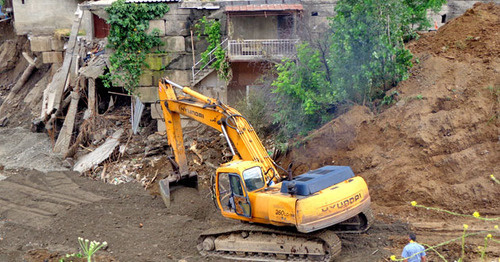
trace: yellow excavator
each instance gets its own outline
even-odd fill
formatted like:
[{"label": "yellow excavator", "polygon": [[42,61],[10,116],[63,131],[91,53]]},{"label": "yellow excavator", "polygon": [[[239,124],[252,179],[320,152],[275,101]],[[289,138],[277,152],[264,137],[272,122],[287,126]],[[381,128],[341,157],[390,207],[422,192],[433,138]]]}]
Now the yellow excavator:
[{"label": "yellow excavator", "polygon": [[[196,174],[189,173],[181,124],[181,114],[211,127],[222,133],[232,154],[232,160],[217,168],[214,179],[214,188],[217,205],[224,217],[250,222],[229,228],[208,230],[200,235],[197,248],[202,255],[223,257],[229,259],[260,261],[329,261],[340,253],[341,244],[336,232],[365,232],[373,222],[370,197],[367,185],[363,178],[354,175],[350,167],[344,166],[325,166],[294,177],[289,172],[288,179],[283,180],[277,169],[285,170],[278,166],[269,155],[250,123],[236,110],[215,99],[203,95],[187,87],[181,86],[167,79],[162,79],[159,83],[158,91],[166,126],[168,142],[174,153],[173,163],[177,170],[176,174],[168,177],[160,181],[160,191],[167,206],[170,202],[170,184],[182,181],[196,181]],[[174,88],[178,88],[182,95],[177,95]]]}]

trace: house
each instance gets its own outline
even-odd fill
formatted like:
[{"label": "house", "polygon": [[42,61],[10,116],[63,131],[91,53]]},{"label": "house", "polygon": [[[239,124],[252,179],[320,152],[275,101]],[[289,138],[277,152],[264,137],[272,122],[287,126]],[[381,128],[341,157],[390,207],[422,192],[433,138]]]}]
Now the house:
[{"label": "house", "polygon": [[[293,58],[298,43],[303,39],[314,39],[328,30],[328,17],[333,17],[336,0],[225,0],[203,1],[157,0],[127,0],[127,2],[154,3],[162,2],[170,5],[170,11],[161,18],[150,21],[150,31],[154,28],[159,29],[161,41],[165,44],[149,56],[146,61],[150,66],[141,77],[138,89],[142,102],[154,104],[158,99],[156,88],[159,78],[166,76],[180,84],[192,86],[206,95],[217,98],[223,102],[234,104],[246,95],[254,88],[258,88],[257,80],[266,75],[273,66],[284,58]],[[14,23],[17,34],[30,34],[32,51],[37,55],[41,55],[45,63],[61,63],[63,59],[64,45],[60,38],[54,36],[54,31],[63,28],[71,28],[75,18],[75,11],[83,12],[80,29],[85,32],[84,38],[88,41],[105,41],[110,28],[106,22],[107,16],[106,10],[115,0],[84,1],[80,0],[6,0],[13,8]],[[221,80],[215,71],[206,66],[202,66],[201,55],[206,49],[208,45],[206,41],[193,36],[193,27],[203,16],[220,20],[223,38],[221,45],[226,51],[232,75],[229,81]],[[435,14],[434,20],[439,20],[438,26],[463,12],[477,1],[449,1],[441,13]],[[153,109],[151,115],[161,121],[161,110]]]}]

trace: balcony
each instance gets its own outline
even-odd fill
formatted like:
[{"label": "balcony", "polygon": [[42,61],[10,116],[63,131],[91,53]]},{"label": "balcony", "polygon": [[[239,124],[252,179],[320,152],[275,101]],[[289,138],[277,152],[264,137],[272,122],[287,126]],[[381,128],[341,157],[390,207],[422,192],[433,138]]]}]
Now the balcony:
[{"label": "balcony", "polygon": [[284,58],[295,56],[296,52],[296,47],[299,41],[298,39],[267,39],[263,40],[228,40],[228,56],[231,62],[240,61],[247,61],[270,60],[281,60]]}]

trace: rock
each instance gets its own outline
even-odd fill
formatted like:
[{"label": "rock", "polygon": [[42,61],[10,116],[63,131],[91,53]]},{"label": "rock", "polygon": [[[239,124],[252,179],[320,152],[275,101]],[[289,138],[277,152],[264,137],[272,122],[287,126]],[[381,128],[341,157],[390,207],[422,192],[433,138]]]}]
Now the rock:
[{"label": "rock", "polygon": [[34,133],[39,133],[43,132],[43,131],[45,127],[45,122],[40,119],[35,119],[34,121],[33,119],[31,126],[30,131]]},{"label": "rock", "polygon": [[8,125],[9,120],[7,116],[6,116],[0,119],[0,127],[4,127]]},{"label": "rock", "polygon": [[16,48],[16,42],[13,40],[6,40],[0,47],[0,73],[11,69],[14,68],[18,60],[18,52]]}]

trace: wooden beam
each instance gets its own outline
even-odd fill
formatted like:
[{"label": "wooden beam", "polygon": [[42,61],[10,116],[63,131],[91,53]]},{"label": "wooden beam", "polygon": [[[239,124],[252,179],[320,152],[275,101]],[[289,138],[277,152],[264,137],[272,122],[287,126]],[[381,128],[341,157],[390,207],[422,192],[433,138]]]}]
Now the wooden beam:
[{"label": "wooden beam", "polygon": [[63,124],[53,150],[54,152],[63,154],[64,156],[68,152],[73,132],[75,120],[77,112],[79,99],[80,99],[79,88],[78,80],[76,84],[75,90],[71,92],[71,100],[70,105]]},{"label": "wooden beam", "polygon": [[94,78],[90,78],[89,80],[88,78],[88,108],[90,111],[90,115],[91,117],[96,115],[96,97],[95,80]]},{"label": "wooden beam", "polygon": [[59,109],[63,94],[65,85],[68,80],[68,76],[71,64],[73,59],[74,51],[76,43],[78,31],[82,20],[83,12],[78,12],[73,23],[69,40],[67,46],[63,64],[59,70],[57,71],[48,87],[44,91],[41,118],[46,120],[46,117]]},{"label": "wooden beam", "polygon": [[13,101],[15,97],[29,78],[36,67],[36,57],[33,63],[29,63],[28,67],[26,68],[21,77],[16,83],[9,93],[7,97],[0,107],[0,117],[4,117],[4,114],[6,114],[7,107],[8,105],[12,106],[13,105]]}]

